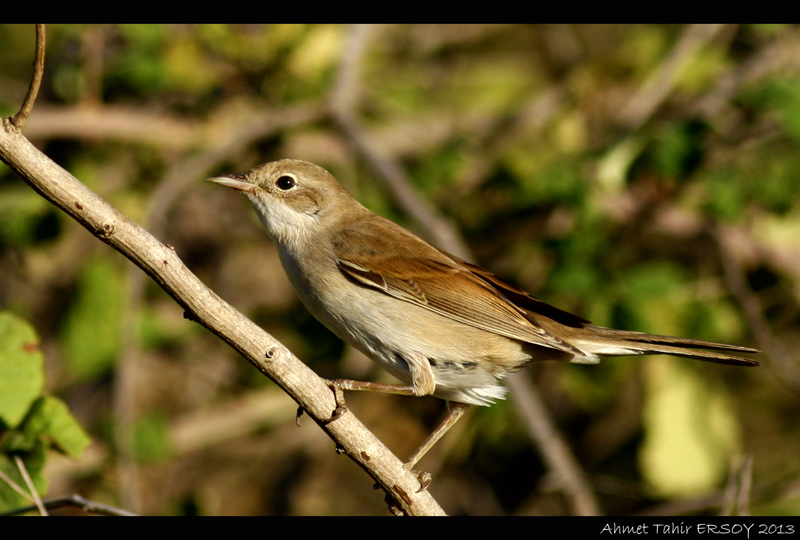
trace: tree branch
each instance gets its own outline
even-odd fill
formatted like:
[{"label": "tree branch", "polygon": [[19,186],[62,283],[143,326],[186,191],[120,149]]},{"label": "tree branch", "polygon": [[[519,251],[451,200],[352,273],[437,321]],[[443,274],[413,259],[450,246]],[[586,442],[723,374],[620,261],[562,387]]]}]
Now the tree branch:
[{"label": "tree branch", "polygon": [[[81,508],[85,513],[113,516],[137,516],[125,510],[85,499],[79,495],[76,494],[43,502],[43,507],[48,510],[53,510],[68,507],[76,507]],[[36,506],[21,507],[2,514],[2,516],[21,515],[39,508]]]},{"label": "tree branch", "polygon": [[[336,407],[334,396],[326,381],[318,376],[279,342],[223,300],[200,281],[183,263],[173,249],[160,242],[138,224],[120,212],[33,146],[20,132],[14,118],[23,123],[34,102],[27,100],[16,117],[3,119],[0,128],[0,158],[42,196],[69,215],[98,238],[125,256],[146,273],[185,309],[187,318],[200,323],[241,353],[258,369],[285,390],[323,429],[336,443],[338,447],[371,475],[385,491],[396,509],[410,515],[443,515],[443,510],[426,490],[418,493],[419,481],[352,413],[345,414],[330,422],[332,412]],[[42,79],[43,62],[37,62],[33,86]],[[44,31],[37,32],[37,50],[44,50]],[[32,89],[29,93],[35,99],[36,92]]]},{"label": "tree branch", "polygon": [[34,63],[34,74],[25,99],[20,109],[14,116],[9,119],[9,123],[12,128],[19,131],[24,125],[32,109],[39,92],[44,71],[45,41],[45,24],[36,24],[36,51]]},{"label": "tree branch", "polygon": [[288,393],[352,459],[368,472],[396,501],[405,513],[413,515],[443,514],[442,510],[427,491],[416,493],[420,482],[351,412],[342,416],[333,422],[326,424],[336,406],[333,394],[326,382],[298,359],[284,346],[206,287],[183,263],[175,252],[85,186],[39,151],[26,139],[12,128],[9,119],[4,119],[0,133],[0,158],[14,170],[42,196],[67,213],[98,238],[125,256],[145,272],[185,309],[189,318],[200,323],[229,344]]}]

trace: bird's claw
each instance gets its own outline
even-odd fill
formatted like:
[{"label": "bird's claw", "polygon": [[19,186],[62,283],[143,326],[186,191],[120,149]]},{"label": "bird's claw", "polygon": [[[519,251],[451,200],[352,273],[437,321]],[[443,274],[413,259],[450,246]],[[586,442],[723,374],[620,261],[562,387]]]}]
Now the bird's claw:
[{"label": "bird's claw", "polygon": [[420,484],[420,486],[416,493],[419,493],[426,490],[432,482],[432,475],[428,472],[415,470],[411,468],[407,464],[403,466],[412,473],[416,477]]},{"label": "bird's claw", "polygon": [[342,390],[336,383],[336,381],[328,381],[328,384],[334,394],[335,401],[337,406],[332,413],[330,418],[323,423],[328,424],[336,420],[345,414],[348,410],[345,404]]}]

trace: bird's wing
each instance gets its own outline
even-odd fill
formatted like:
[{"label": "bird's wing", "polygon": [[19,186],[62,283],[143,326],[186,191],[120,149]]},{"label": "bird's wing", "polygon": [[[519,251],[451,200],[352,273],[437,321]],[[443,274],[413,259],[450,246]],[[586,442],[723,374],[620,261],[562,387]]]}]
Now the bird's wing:
[{"label": "bird's wing", "polygon": [[559,338],[537,322],[526,310],[547,316],[551,312],[554,320],[563,320],[577,326],[586,321],[551,306],[504,282],[489,272],[436,249],[390,221],[379,218],[385,226],[375,227],[363,222],[357,222],[340,230],[334,239],[334,248],[338,267],[345,276],[362,285],[425,308],[443,316],[470,326],[522,341],[576,354],[584,354]]}]

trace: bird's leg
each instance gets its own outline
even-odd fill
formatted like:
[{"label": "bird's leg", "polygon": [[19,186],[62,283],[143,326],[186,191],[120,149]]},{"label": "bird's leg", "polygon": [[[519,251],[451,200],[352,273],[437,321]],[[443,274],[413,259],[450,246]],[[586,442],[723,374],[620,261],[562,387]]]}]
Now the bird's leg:
[{"label": "bird's leg", "polygon": [[[342,379],[330,380],[329,384],[334,392],[337,406],[328,422],[335,420],[346,412],[342,390],[369,391],[402,395],[424,396],[433,394],[435,390],[435,381],[430,362],[426,357],[414,355],[409,355],[403,358],[407,363],[412,380],[412,385],[398,385]],[[448,413],[439,425],[404,464],[405,468],[415,474],[420,482],[420,487],[419,491],[423,491],[432,482],[430,473],[412,470],[414,466],[455,423],[467,409],[470,405],[457,402],[447,402]]]},{"label": "bird's leg", "polygon": [[441,423],[437,427],[409,458],[403,466],[412,472],[417,476],[421,486],[419,491],[426,489],[431,481],[430,473],[414,471],[414,467],[418,462],[435,444],[463,415],[465,411],[469,408],[468,404],[457,402],[447,402],[448,411]]},{"label": "bird's leg", "polygon": [[469,404],[457,402],[447,402],[448,409],[447,413],[441,422],[405,463],[405,468],[412,469],[417,463],[435,444],[463,415],[465,411],[469,408]]},{"label": "bird's leg", "polygon": [[406,395],[415,395],[413,385],[397,385],[381,383],[360,381],[345,379],[336,379],[329,381],[330,386],[341,390],[356,391],[370,391],[393,394]]},{"label": "bird's leg", "polygon": [[380,383],[359,381],[346,379],[337,379],[333,380],[328,380],[329,387],[333,390],[336,404],[336,408],[333,412],[331,418],[326,421],[327,424],[341,417],[347,411],[342,390],[359,391],[371,391],[385,393],[404,395],[416,395],[414,391],[414,387],[410,385],[396,385]]},{"label": "bird's leg", "polygon": [[393,394],[421,396],[434,394],[435,388],[435,381],[430,362],[427,358],[421,355],[410,354],[399,358],[407,364],[412,381],[412,385],[399,385],[341,379],[329,380],[329,385],[334,391],[337,407],[332,416],[327,422],[331,422],[346,412],[342,390],[357,391],[370,391]]}]

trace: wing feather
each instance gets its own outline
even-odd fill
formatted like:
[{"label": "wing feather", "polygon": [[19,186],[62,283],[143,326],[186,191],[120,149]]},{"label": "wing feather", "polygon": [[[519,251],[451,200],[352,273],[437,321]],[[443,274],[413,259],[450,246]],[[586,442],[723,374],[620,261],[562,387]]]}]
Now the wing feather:
[{"label": "wing feather", "polygon": [[[380,227],[368,227],[359,222],[340,230],[333,243],[339,270],[346,276],[362,285],[425,308],[456,321],[507,337],[572,353],[584,354],[554,335],[525,313],[529,307],[541,309],[543,305],[553,312],[558,312],[573,325],[582,324],[583,319],[558,310],[530,296],[488,272],[438,250],[391,222],[378,217],[388,226]],[[527,303],[521,307],[510,300],[507,294]],[[383,235],[375,234],[379,229]]]}]

